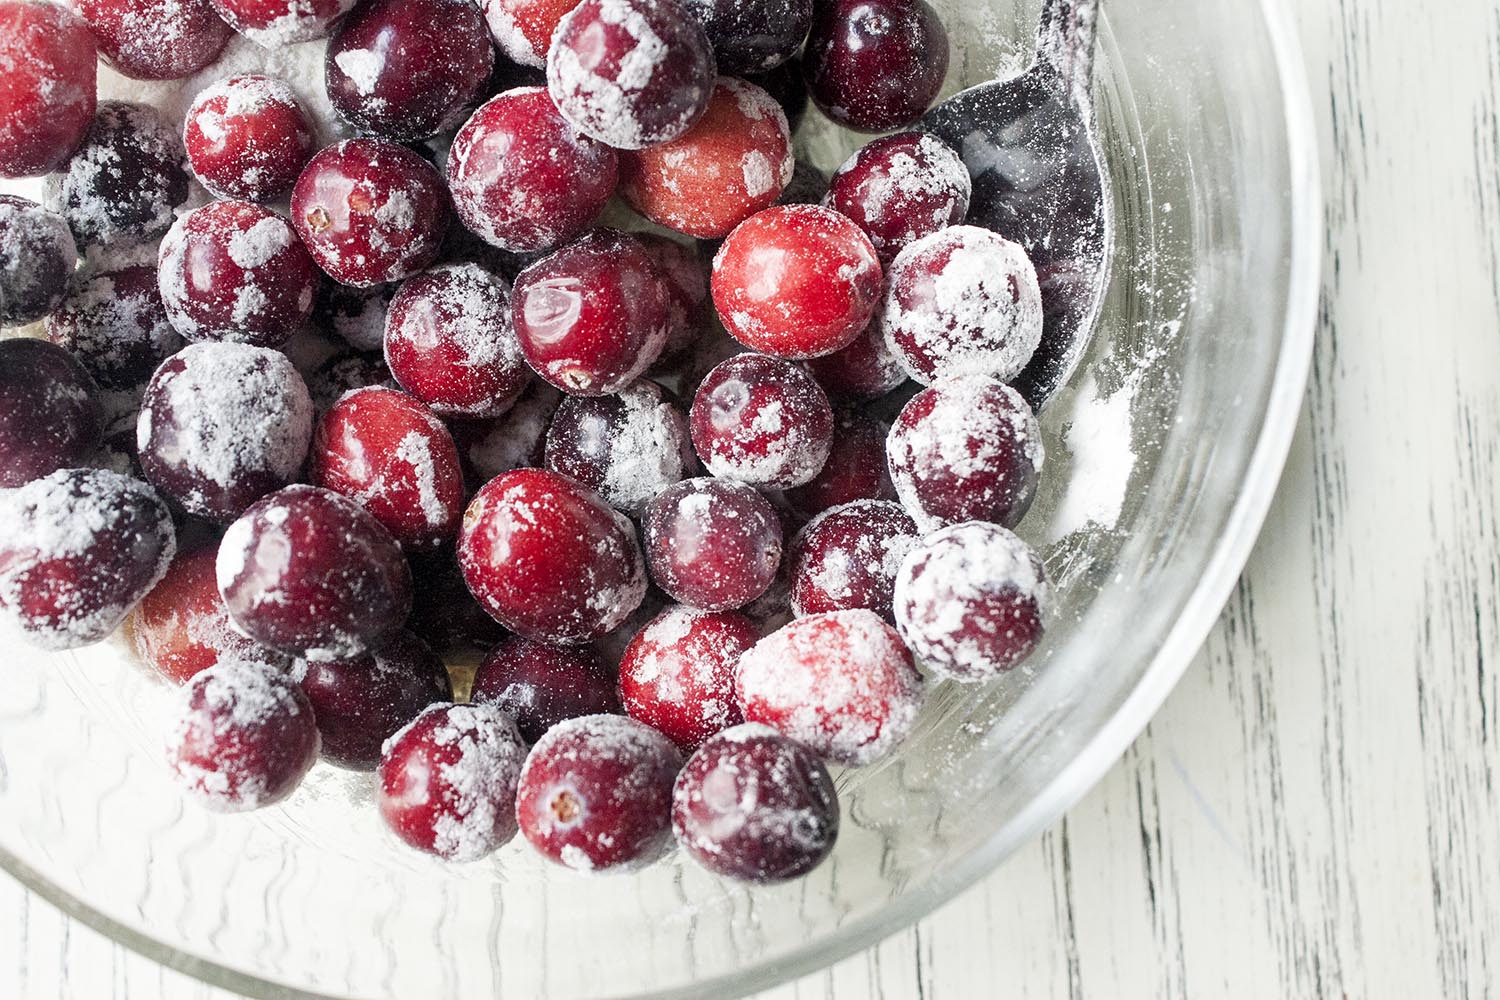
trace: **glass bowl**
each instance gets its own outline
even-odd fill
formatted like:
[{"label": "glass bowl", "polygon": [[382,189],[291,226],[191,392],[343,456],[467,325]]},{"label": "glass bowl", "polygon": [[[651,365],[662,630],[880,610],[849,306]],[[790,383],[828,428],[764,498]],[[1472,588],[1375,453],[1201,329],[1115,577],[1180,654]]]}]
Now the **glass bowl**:
[{"label": "glass bowl", "polygon": [[[442,866],[397,846],[381,829],[366,780],[320,766],[287,805],[247,816],[213,816],[185,803],[163,777],[155,738],[164,690],[131,663],[122,641],[67,655],[42,655],[12,640],[0,696],[0,864],[64,911],[174,968],[254,996],[446,997],[731,994],[765,987],[857,951],[906,924],[976,881],[1080,798],[1146,724],[1199,647],[1244,563],[1273,493],[1297,417],[1310,354],[1318,273],[1320,210],[1310,112],[1293,32],[1274,0],[1105,0],[1096,89],[1116,208],[1115,267],[1101,327],[1069,385],[1043,413],[1049,452],[1043,493],[1021,532],[1044,549],[1058,598],[1045,645],[1026,667],[984,688],[937,685],[916,736],[888,761],[839,776],[846,818],[836,854],[806,880],[766,890],[727,884],[676,858],[637,875],[591,878],[549,867],[517,843],[478,865]],[[1026,64],[1037,12],[1033,2],[936,0],[956,46],[947,92]],[[836,166],[854,145],[811,116],[799,143],[824,169]]]}]

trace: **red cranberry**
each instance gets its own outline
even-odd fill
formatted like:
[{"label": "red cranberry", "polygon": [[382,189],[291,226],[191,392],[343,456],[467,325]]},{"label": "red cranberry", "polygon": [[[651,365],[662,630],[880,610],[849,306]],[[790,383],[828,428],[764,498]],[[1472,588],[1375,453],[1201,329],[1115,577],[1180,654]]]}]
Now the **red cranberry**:
[{"label": "red cranberry", "polygon": [[65,219],[24,198],[0,193],[0,327],[22,326],[40,320],[55,308],[63,298],[78,260],[76,243]]},{"label": "red cranberry", "polygon": [[810,28],[813,14],[813,0],[681,0],[682,6],[703,25],[712,44],[719,71],[726,74],[740,75],[765,71],[782,64],[797,54]]},{"label": "red cranberry", "polygon": [[595,491],[614,508],[637,517],[660,492],[690,474],[696,464],[689,440],[686,416],[657,384],[645,380],[634,383],[613,396],[592,398],[568,397],[557,409],[546,438],[545,459],[548,469],[567,475]]},{"label": "red cranberry", "polygon": [[561,113],[585,133],[617,149],[639,149],[676,139],[688,131],[706,111],[717,73],[712,48],[704,29],[672,0],[583,0],[561,19],[551,42],[547,60],[548,87]]},{"label": "red cranberry", "polygon": [[736,339],[751,349],[788,358],[809,358],[831,353],[852,343],[869,322],[879,303],[883,271],[872,244],[856,224],[835,212],[812,204],[772,207],[750,218],[731,233],[713,262],[712,295],[722,322]]},{"label": "red cranberry", "polygon": [[142,80],[179,80],[194,74],[215,62],[234,32],[217,14],[209,0],[70,0],[71,7],[87,21],[98,43],[99,57],[125,76]]},{"label": "red cranberry", "polygon": [[596,230],[523,271],[516,281],[512,306],[515,329],[527,361],[545,380],[573,395],[598,396],[618,392],[654,363],[666,343],[671,319],[669,294],[648,250],[632,236],[611,230]]},{"label": "red cranberry", "polygon": [[743,74],[744,80],[762,88],[780,105],[787,119],[790,130],[795,133],[805,114],[809,103],[809,98],[799,58],[795,57],[765,72]]},{"label": "red cranberry", "polygon": [[770,725],[830,761],[855,766],[868,764],[889,752],[913,729],[925,693],[921,678],[898,633],[874,612],[858,609],[801,617],[760,641],[739,660],[735,683],[745,719]]},{"label": "red cranberry", "polygon": [[552,386],[540,380],[533,380],[510,409],[500,417],[489,420],[452,423],[451,428],[472,482],[481,485],[506,472],[523,468],[541,468],[544,464],[545,437],[552,417],[564,397]]},{"label": "red cranberry", "polygon": [[710,736],[742,721],[734,693],[733,674],[739,656],[757,642],[760,633],[752,620],[736,612],[707,612],[676,605],[663,612],[638,633],[621,658],[619,685],[625,712],[667,736],[685,752],[690,752]]},{"label": "red cranberry", "polygon": [[307,386],[316,412],[325,413],[346,393],[359,389],[374,387],[396,389],[397,385],[381,355],[348,350],[329,357],[307,380]]},{"label": "red cranberry", "polygon": [[417,153],[381,139],[353,139],[325,148],[313,156],[296,182],[291,201],[293,223],[317,264],[337,281],[356,287],[401,280],[429,266],[438,257],[448,220],[448,197],[440,174]]},{"label": "red cranberry", "polygon": [[85,464],[100,444],[103,416],[95,386],[84,368],[68,351],[44,341],[19,338],[0,341],[0,487],[16,487],[61,469]]},{"label": "red cranberry", "polygon": [[828,458],[815,478],[802,486],[786,491],[785,500],[798,513],[810,517],[828,509],[858,500],[895,500],[897,496],[888,472],[885,448],[888,427],[877,419],[855,411],[844,410],[836,416],[833,444]]},{"label": "red cranberry", "polygon": [[861,500],[826,511],[813,519],[792,542],[789,554],[792,611],[799,617],[862,607],[893,621],[892,594],[901,559],[919,542],[917,525],[897,503],[880,500]]},{"label": "red cranberry", "polygon": [[727,480],[697,478],[679,483],[662,492],[647,508],[643,518],[646,553],[653,581],[676,600],[702,610],[726,610],[741,607],[760,596],[772,583],[781,560],[783,536],[780,521],[769,502],[749,486]]},{"label": "red cranberry", "polygon": [[804,56],[804,71],[813,102],[836,123],[858,131],[879,132],[907,127],[920,119],[939,93],[948,69],[949,40],[937,13],[923,0],[832,0],[817,6]]},{"label": "red cranberry", "polygon": [[962,222],[968,213],[972,187],[971,176],[959,155],[934,135],[913,131],[875,139],[849,158],[833,176],[824,204],[852,219],[866,232],[884,263],[888,264],[903,247],[921,238]]},{"label": "red cranberry", "polygon": [[577,0],[482,0],[481,5],[491,34],[502,52],[513,61],[527,67],[544,67],[551,41],[560,21],[577,4]]},{"label": "red cranberry", "polygon": [[289,192],[314,149],[313,127],[291,87],[280,80],[260,75],[243,75],[223,79],[199,92],[187,113],[184,134],[185,147],[192,170],[206,189],[221,198],[267,201]]},{"label": "red cranberry", "polygon": [[92,469],[65,469],[30,482],[4,495],[0,531],[0,607],[30,643],[46,649],[71,649],[96,643],[115,631],[133,607],[163,576],[175,552],[175,536],[169,512],[153,491],[139,481],[111,472]]},{"label": "red cranberry", "polygon": [[720,364],[704,379],[694,398],[690,418],[693,444],[706,467],[716,475],[745,482],[758,487],[784,489],[808,483],[820,472],[831,450],[834,423],[832,410],[826,396],[809,374],[784,360],[744,353]]},{"label": "red cranberry", "polygon": [[634,870],[655,860],[671,849],[670,822],[672,783],[683,762],[679,752],[668,739],[640,722],[618,715],[595,715],[567,720],[550,729],[531,750],[522,769],[515,810],[522,834],[547,859],[579,871]]},{"label": "red cranberry", "polygon": [[471,591],[493,617],[525,638],[569,644],[584,643],[609,631],[622,622],[642,600],[646,587],[643,560],[632,524],[583,487],[564,476],[541,470],[519,470],[497,477],[479,491],[465,513],[458,546],[459,562]]},{"label": "red cranberry", "polygon": [[510,636],[486,655],[474,678],[471,698],[475,703],[493,706],[515,719],[526,742],[535,744],[552,727],[570,718],[621,712],[613,674],[600,655],[587,647],[564,647]]},{"label": "red cranberry", "polygon": [[490,649],[505,637],[505,631],[477,602],[467,588],[451,547],[435,553],[411,553],[409,559],[413,575],[414,591],[413,610],[406,627],[442,656],[468,657],[464,654],[479,654]]},{"label": "red cranberry", "polygon": [[263,47],[274,51],[290,44],[326,37],[337,19],[355,5],[356,0],[211,0],[221,17],[236,31]]},{"label": "red cranberry", "polygon": [[840,811],[836,790],[825,765],[815,754],[765,725],[743,724],[712,737],[689,758],[674,784],[673,825],[678,844],[699,864],[715,874],[759,885],[801,877],[817,867],[833,850],[839,830]]},{"label": "red cranberry", "polygon": [[907,372],[887,345],[879,323],[872,321],[851,344],[831,354],[807,360],[805,364],[819,384],[831,398],[858,401],[873,400],[895,390],[907,380]]},{"label": "red cranberry", "polygon": [[0,177],[40,176],[57,169],[82,141],[95,116],[97,84],[96,42],[86,22],[60,6],[21,0],[0,1],[0,65],[7,67],[0,79]]},{"label": "red cranberry", "polygon": [[389,306],[399,286],[395,284],[382,284],[361,288],[326,281],[314,306],[312,322],[322,332],[340,338],[359,352],[382,352],[384,344],[384,334]]},{"label": "red cranberry", "polygon": [[903,559],[894,587],[895,621],[905,642],[924,664],[939,675],[963,681],[985,680],[1011,668],[1027,656],[1040,641],[1049,594],[1042,563],[1029,546],[1010,531],[998,525],[968,521],[933,532]]},{"label": "red cranberry", "polygon": [[379,767],[379,807],[386,824],[408,845],[452,862],[471,862],[488,855],[515,837],[517,826],[515,813],[517,785],[526,751],[513,721],[496,709],[478,705],[447,705],[430,707],[389,741]]},{"label": "red cranberry", "polygon": [[657,362],[658,367],[682,360],[692,349],[704,331],[708,318],[709,291],[707,266],[696,246],[688,246],[660,234],[639,232],[633,234],[650,255],[662,279],[667,296],[670,317],[667,341]]},{"label": "red cranberry", "polygon": [[181,348],[183,341],[169,320],[159,292],[157,270],[151,266],[134,266],[92,273],[74,285],[59,307],[47,319],[47,338],[71,351],[99,385],[111,389],[134,389],[146,381],[161,362]]}]

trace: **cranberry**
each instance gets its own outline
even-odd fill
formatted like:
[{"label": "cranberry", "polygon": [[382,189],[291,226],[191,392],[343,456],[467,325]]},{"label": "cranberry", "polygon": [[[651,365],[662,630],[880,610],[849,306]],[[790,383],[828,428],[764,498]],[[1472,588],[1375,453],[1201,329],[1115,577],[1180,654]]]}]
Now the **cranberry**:
[{"label": "cranberry", "polygon": [[0,177],[40,176],[57,169],[82,141],[95,117],[97,82],[96,42],[86,22],[61,6],[20,0],[0,0],[0,64],[7,68],[0,76]]},{"label": "cranberry", "polygon": [[653,581],[676,600],[703,610],[726,610],[741,607],[763,594],[772,583],[781,560],[783,536],[780,521],[769,502],[749,486],[726,480],[693,478],[666,489],[647,507],[643,520],[646,554]]},{"label": "cranberry", "polygon": [[124,76],[142,80],[177,80],[193,75],[216,61],[234,32],[217,14],[209,0],[70,0],[71,7],[87,21],[97,42],[100,57]]},{"label": "cranberry", "polygon": [[46,649],[71,649],[96,643],[115,631],[133,607],[163,576],[175,552],[175,537],[169,511],[145,484],[117,473],[92,469],[65,469],[27,483],[3,496],[4,511],[0,521],[0,607],[31,643]]},{"label": "cranberry", "polygon": [[713,263],[712,292],[719,316],[732,336],[751,349],[790,358],[809,358],[831,353],[850,344],[870,321],[879,303],[883,271],[872,244],[855,223],[831,210],[809,204],[770,207],[741,224],[724,243]]},{"label": "cranberry", "polygon": [[471,696],[473,702],[493,706],[515,719],[526,742],[535,743],[551,728],[568,719],[599,714],[619,714],[620,706],[613,674],[600,655],[587,647],[566,647],[511,637],[501,642],[486,655],[475,676]]},{"label": "cranberry", "polygon": [[544,67],[551,41],[560,21],[577,4],[577,0],[482,0],[481,5],[491,34],[503,53],[513,61],[527,67]]},{"label": "cranberry", "polygon": [[426,268],[438,257],[448,221],[448,198],[440,173],[415,152],[382,139],[352,139],[325,148],[313,156],[294,185],[291,202],[293,223],[317,264],[336,280],[348,285],[367,286],[399,280]]},{"label": "cranberry", "polygon": [[888,472],[885,448],[888,428],[880,420],[856,411],[843,410],[836,417],[833,444],[827,460],[815,478],[802,486],[786,491],[785,500],[798,513],[809,517],[834,507],[861,499],[895,500],[897,496]]},{"label": "cranberry", "polygon": [[545,461],[549,469],[569,476],[595,491],[613,507],[637,517],[657,494],[690,474],[696,464],[689,440],[686,416],[657,384],[644,380],[630,385],[614,396],[589,398],[569,397],[556,409],[546,438]]},{"label": "cranberry", "polygon": [[743,724],[712,737],[690,757],[675,781],[673,800],[673,828],[678,843],[698,863],[715,874],[759,885],[803,876],[818,866],[833,850],[839,830],[840,811],[836,790],[825,765],[815,754],[765,725]]},{"label": "cranberry", "polygon": [[143,470],[150,482],[192,514],[222,523],[230,522],[258,498],[296,479],[306,455],[312,431],[312,405],[305,385],[285,355],[267,349],[232,343],[208,343],[188,346],[162,364],[146,388],[137,425],[137,443]]},{"label": "cranberry", "polygon": [[880,500],[862,500],[833,508],[814,518],[793,541],[788,555],[792,608],[797,617],[862,608],[893,622],[892,593],[902,558],[919,542],[916,522],[896,503]]},{"label": "cranberry", "polygon": [[777,204],[785,206],[803,204],[810,205],[820,205],[828,190],[830,179],[829,175],[805,160],[796,160],[792,177]]},{"label": "cranberry", "polygon": [[680,360],[690,352],[703,332],[708,320],[709,289],[707,267],[696,246],[688,246],[660,234],[640,232],[633,235],[649,253],[662,279],[667,296],[670,317],[667,341],[657,362],[658,366]]},{"label": "cranberry", "polygon": [[915,396],[899,414],[887,440],[890,473],[901,502],[924,529],[970,520],[992,521],[1012,528],[1021,521],[1033,501],[1044,456],[1039,427],[1028,405],[1013,388],[979,375],[944,380]]},{"label": "cranberry", "polygon": [[912,131],[875,139],[849,158],[833,176],[824,204],[852,219],[866,232],[884,263],[888,264],[903,247],[921,238],[962,222],[968,213],[972,188],[971,176],[959,155],[934,135]]},{"label": "cranberry", "polygon": [[671,848],[670,823],[672,784],[683,762],[681,754],[667,738],[631,718],[614,715],[594,715],[567,720],[550,729],[534,746],[522,769],[515,811],[523,835],[545,858],[580,871],[633,870],[656,860]]},{"label": "cranberry", "polygon": [[799,58],[795,57],[765,72],[742,74],[746,81],[762,88],[780,105],[787,119],[790,130],[795,133],[805,114],[809,102],[809,98]]},{"label": "cranberry", "polygon": [[294,91],[283,81],[262,75],[241,75],[220,80],[198,93],[186,115],[184,142],[191,169],[205,188],[220,198],[266,201],[288,193],[315,148],[313,128]]},{"label": "cranberry", "polygon": [[274,51],[290,44],[326,37],[337,19],[355,5],[356,0],[211,0],[221,17],[236,31],[263,47]]},{"label": "cranberry", "polygon": [[804,71],[813,102],[836,123],[858,131],[879,132],[906,127],[920,119],[939,93],[948,69],[949,49],[948,37],[936,12],[923,0],[831,0],[817,6],[804,56]]},{"label": "cranberry", "polygon": [[813,15],[813,0],[681,0],[682,6],[703,25],[712,44],[720,73],[739,75],[765,71],[780,65],[796,55],[809,31]]},{"label": "cranberry", "polygon": [[406,626],[442,656],[483,653],[505,637],[505,631],[476,601],[465,584],[452,548],[446,547],[435,553],[412,553],[409,557],[414,583],[413,611]]},{"label": "cranberry", "polygon": [[331,282],[324,282],[311,317],[313,325],[325,334],[340,338],[358,352],[377,353],[383,350],[385,328],[389,306],[399,286],[395,284],[381,284],[365,287],[357,287]]},{"label": "cranberry", "polygon": [[921,661],[939,675],[963,681],[986,680],[1016,665],[1032,651],[1041,638],[1049,594],[1042,563],[1030,547],[1006,528],[981,522],[966,522],[933,532],[904,558],[896,579],[894,595],[895,621],[904,640]]},{"label": "cranberry", "polygon": [[513,721],[496,709],[478,705],[442,705],[429,708],[389,740],[379,767],[379,809],[387,825],[408,845],[453,862],[471,862],[486,856],[514,838],[516,831],[516,792],[526,749]]},{"label": "cranberry", "polygon": [[717,73],[712,48],[704,29],[672,0],[582,0],[561,20],[552,39],[547,60],[548,87],[561,113],[586,134],[619,149],[639,149],[676,139],[688,131],[706,111]]},{"label": "cranberry", "polygon": [[68,351],[44,341],[19,338],[0,341],[0,487],[15,487],[61,469],[84,464],[100,444],[103,416],[95,385],[83,367]]},{"label": "cranberry", "polygon": [[527,361],[546,380],[569,394],[590,396],[607,395],[623,389],[655,361],[665,345],[671,321],[670,301],[666,286],[645,246],[629,235],[612,230],[596,230],[523,271],[516,281],[512,306],[515,329]]},{"label": "cranberry", "polygon": [[852,343],[836,352],[806,361],[806,366],[819,384],[831,398],[858,401],[873,400],[894,390],[907,380],[906,370],[891,351],[878,322],[872,322]]},{"label": "cranberry", "polygon": [[540,380],[533,380],[510,409],[500,417],[489,420],[452,423],[452,431],[471,480],[480,485],[506,472],[522,468],[541,468],[544,463],[545,438],[552,417],[564,397],[552,386]]},{"label": "cranberry", "polygon": [[697,390],[690,414],[692,440],[702,462],[716,475],[738,480],[758,487],[784,489],[810,482],[823,467],[832,446],[834,419],[828,399],[809,374],[789,362],[761,355],[741,354],[722,363],[711,371]]},{"label": "cranberry", "polygon": [[183,341],[171,324],[159,292],[157,270],[151,266],[134,266],[92,273],[74,285],[59,307],[46,320],[48,339],[70,350],[99,385],[109,389],[131,390],[143,384],[163,360],[181,348]]},{"label": "cranberry", "polygon": [[55,308],[64,296],[78,259],[76,243],[65,219],[24,198],[0,193],[0,327],[22,326],[40,320]]},{"label": "cranberry", "polygon": [[685,752],[690,752],[711,736],[742,721],[734,693],[733,674],[739,656],[757,642],[760,633],[752,620],[736,612],[708,612],[675,605],[660,614],[638,633],[623,655],[620,667],[620,698],[628,714],[667,736]]}]

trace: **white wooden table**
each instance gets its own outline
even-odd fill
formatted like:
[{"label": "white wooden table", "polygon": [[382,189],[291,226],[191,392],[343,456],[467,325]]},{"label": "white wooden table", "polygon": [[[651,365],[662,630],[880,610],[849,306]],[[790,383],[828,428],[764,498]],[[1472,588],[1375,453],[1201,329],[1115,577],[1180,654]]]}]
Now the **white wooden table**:
[{"label": "white wooden table", "polygon": [[[1295,3],[1321,127],[1328,223],[1325,307],[1303,422],[1277,503],[1245,577],[1198,661],[1149,729],[1108,777],[1054,829],[965,896],[871,951],[767,995],[786,998],[1149,997],[1483,997],[1500,982],[1500,639],[1500,23],[1496,1],[1300,0]],[[0,878],[0,997],[22,1000],[219,1000],[228,996],[127,952]]]}]

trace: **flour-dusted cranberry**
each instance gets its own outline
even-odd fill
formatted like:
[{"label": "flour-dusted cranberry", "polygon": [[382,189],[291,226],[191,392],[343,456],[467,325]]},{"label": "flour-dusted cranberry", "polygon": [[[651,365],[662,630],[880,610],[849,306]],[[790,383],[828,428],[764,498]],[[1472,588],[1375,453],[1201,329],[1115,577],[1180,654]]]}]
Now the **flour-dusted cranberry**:
[{"label": "flour-dusted cranberry", "polygon": [[825,511],[809,522],[793,541],[788,554],[792,611],[799,617],[829,612],[863,608],[893,622],[892,598],[897,572],[905,555],[920,541],[916,524],[897,503],[880,500],[861,500]]},{"label": "flour-dusted cranberry", "polygon": [[546,439],[545,458],[547,468],[569,476],[598,493],[611,506],[633,516],[639,516],[651,500],[668,487],[690,474],[696,464],[689,439],[686,415],[659,385],[643,379],[630,385],[616,395],[601,397],[567,397],[554,414]]},{"label": "flour-dusted cranberry", "polygon": [[720,73],[739,75],[764,72],[782,64],[796,55],[809,31],[813,15],[813,0],[681,0],[683,7],[703,25],[712,44]]},{"label": "flour-dusted cranberry", "polygon": [[915,396],[899,414],[888,437],[887,448],[891,476],[901,502],[924,529],[971,520],[992,521],[1012,528],[1021,521],[1034,499],[1044,455],[1039,426],[1020,393],[1001,383],[976,375],[943,380]]},{"label": "flour-dusted cranberry", "polygon": [[548,88],[561,113],[585,133],[617,149],[639,149],[676,139],[688,131],[706,111],[717,71],[711,44],[701,25],[673,0],[583,0],[562,18],[553,37],[547,59]]},{"label": "flour-dusted cranberry", "polygon": [[828,174],[809,162],[798,159],[794,167],[793,176],[778,201],[778,205],[820,205],[828,190],[830,178]]},{"label": "flour-dusted cranberry", "polygon": [[814,615],[797,619],[759,642],[740,659],[735,683],[745,719],[767,724],[833,762],[856,766],[867,765],[892,750],[914,727],[925,691],[911,656],[896,631],[873,611],[859,609]]},{"label": "flour-dusted cranberry", "polygon": [[854,410],[841,410],[836,417],[832,448],[827,460],[815,478],[806,484],[786,491],[785,500],[793,510],[807,518],[834,507],[858,500],[895,500],[897,495],[889,475],[885,450],[888,427],[876,418]]},{"label": "flour-dusted cranberry", "polygon": [[673,825],[677,841],[696,862],[715,874],[756,884],[772,883],[799,877],[813,870],[832,852],[838,836],[840,813],[837,794],[831,776],[817,755],[768,726],[748,722],[710,738],[687,761],[674,784]]},{"label": "flour-dusted cranberry", "polygon": [[327,37],[335,21],[355,5],[356,0],[212,0],[213,5],[223,19],[236,31],[261,46],[274,51],[290,44]]},{"label": "flour-dusted cranberry", "polygon": [[733,675],[739,657],[759,639],[760,632],[752,620],[736,612],[708,612],[675,605],[660,614],[641,630],[624,652],[620,666],[619,688],[621,701],[627,714],[661,732],[688,753],[709,737],[742,721],[735,697]]},{"label": "flour-dusted cranberry", "polygon": [[665,490],[648,506],[642,520],[646,553],[652,579],[668,594],[682,603],[704,610],[727,610],[742,607],[765,592],[776,576],[784,545],[781,523],[771,503],[749,486],[727,480],[703,478],[683,481]]},{"label": "flour-dusted cranberry", "polygon": [[564,397],[556,388],[537,378],[524,390],[513,406],[501,416],[490,420],[454,421],[449,423],[470,481],[477,487],[506,472],[523,468],[540,468],[544,466],[545,439],[553,415]]},{"label": "flour-dusted cranberry", "polygon": [[142,80],[176,80],[190,76],[215,62],[234,32],[218,15],[209,0],[69,0],[70,6],[87,21],[97,41],[100,57],[124,76]]},{"label": "flour-dusted cranberry", "polygon": [[99,385],[108,389],[133,389],[143,384],[162,361],[180,349],[184,342],[170,322],[159,292],[157,270],[151,266],[133,266],[92,273],[75,283],[70,292],[46,322],[48,339],[72,352]]},{"label": "flour-dusted cranberry", "polygon": [[298,477],[312,434],[312,404],[305,385],[286,355],[268,349],[234,343],[207,343],[188,346],[163,363],[146,388],[137,425],[137,441],[142,467],[149,481],[190,513],[221,523],[231,521],[259,498]]},{"label": "flour-dusted cranberry", "polygon": [[617,714],[621,711],[614,675],[602,657],[591,648],[560,646],[511,636],[500,643],[486,655],[475,675],[470,698],[476,703],[493,706],[515,719],[526,742],[535,744],[548,730],[567,719],[602,714]]},{"label": "flour-dusted cranberry", "polygon": [[347,285],[366,286],[401,280],[429,266],[440,253],[449,215],[449,200],[440,173],[418,154],[386,140],[367,138],[344,141],[319,151],[307,164],[294,186],[291,201],[293,223],[316,263],[334,279]]},{"label": "flour-dusted cranberry", "polygon": [[84,368],[68,351],[44,341],[19,338],[0,341],[0,487],[15,487],[61,469],[85,464],[100,443],[103,417],[96,387]]},{"label": "flour-dusted cranberry", "polygon": [[394,389],[398,387],[381,355],[345,349],[329,357],[307,378],[307,386],[316,412],[322,414],[329,410],[343,395],[354,390],[372,387]]},{"label": "flour-dusted cranberry", "polygon": [[832,0],[817,7],[803,58],[804,72],[813,102],[835,122],[857,131],[878,132],[906,127],[919,120],[940,92],[949,63],[949,41],[938,14],[923,0]]},{"label": "flour-dusted cranberry", "polygon": [[805,364],[819,384],[831,398],[853,401],[869,401],[890,393],[908,380],[907,372],[888,346],[879,323],[872,321],[860,335],[847,346],[831,354],[807,360]]},{"label": "flour-dusted cranberry", "polygon": [[23,0],[0,1],[0,63],[6,70],[0,77],[0,177],[40,176],[56,169],[82,141],[95,116],[97,85],[96,42],[86,22],[60,6]]},{"label": "flour-dusted cranberry", "polygon": [[476,601],[464,581],[452,547],[445,547],[435,553],[409,553],[414,585],[413,609],[406,626],[441,656],[469,657],[489,650],[506,636],[505,630]]},{"label": "flour-dusted cranberry", "polygon": [[578,871],[631,871],[654,861],[671,849],[671,786],[683,762],[680,752],[666,737],[636,720],[616,715],[595,715],[567,720],[553,727],[533,747],[522,769],[515,810],[522,834],[538,852],[550,860]]},{"label": "flour-dusted cranberry", "polygon": [[63,298],[78,260],[76,243],[65,219],[24,198],[0,193],[0,327],[22,326],[41,319],[54,309]]},{"label": "flour-dusted cranberry", "polygon": [[744,74],[743,79],[762,88],[780,105],[787,119],[790,130],[796,132],[807,110],[809,99],[800,61],[795,57],[766,72]]},{"label": "flour-dusted cranberry", "polygon": [[809,374],[789,362],[763,355],[741,354],[720,364],[707,375],[698,389],[692,405],[690,422],[693,444],[705,466],[716,475],[767,488],[784,489],[810,482],[822,468],[831,450],[835,419],[826,396]]},{"label": "flour-dusted cranberry", "polygon": [[884,263],[889,263],[902,248],[916,240],[962,222],[967,215],[972,191],[971,175],[956,151],[929,133],[914,131],[874,139],[849,158],[832,177],[824,204],[852,219],[867,233]]},{"label": "flour-dusted cranberry", "polygon": [[770,207],[740,224],[723,244],[713,264],[712,293],[720,318],[734,338],[751,349],[788,358],[809,358],[834,352],[852,342],[870,321],[880,301],[882,269],[873,245],[857,225],[837,212],[811,204]]},{"label": "flour-dusted cranberry", "polygon": [[491,35],[503,53],[510,59],[523,66],[540,68],[545,66],[551,41],[561,19],[577,5],[578,0],[482,0],[481,4]]},{"label": "flour-dusted cranberry", "polygon": [[206,189],[222,198],[266,201],[288,193],[314,150],[314,132],[306,112],[290,87],[280,79],[254,74],[225,78],[200,91],[186,114],[184,142],[191,169]]},{"label": "flour-dusted cranberry", "polygon": [[516,281],[512,305],[515,329],[528,363],[546,380],[569,394],[590,396],[609,395],[628,385],[658,358],[667,340],[671,321],[670,299],[663,280],[646,248],[632,236],[612,230],[597,229],[523,271]]},{"label": "flour-dusted cranberry", "polygon": [[383,350],[386,321],[390,303],[399,287],[395,283],[356,287],[333,282],[324,282],[310,318],[314,326],[326,334],[340,338],[357,351],[378,353]]},{"label": "flour-dusted cranberry", "polygon": [[30,643],[46,649],[71,649],[98,642],[115,630],[134,606],[162,578],[175,552],[175,534],[168,509],[149,487],[124,475],[96,469],[65,469],[6,492],[0,502],[0,609]]},{"label": "flour-dusted cranberry", "polygon": [[662,279],[667,295],[670,317],[667,341],[657,362],[658,367],[680,361],[689,353],[704,331],[708,320],[709,294],[708,265],[696,245],[687,245],[660,234],[642,232],[633,234],[650,255]]},{"label": "flour-dusted cranberry", "polygon": [[983,681],[1015,666],[1031,652],[1042,638],[1049,593],[1041,560],[1027,544],[1003,526],[979,522],[967,522],[934,531],[904,558],[897,576],[894,593],[895,620],[900,633],[914,654],[935,674],[962,681]]}]

